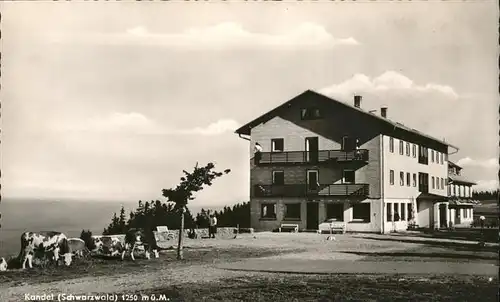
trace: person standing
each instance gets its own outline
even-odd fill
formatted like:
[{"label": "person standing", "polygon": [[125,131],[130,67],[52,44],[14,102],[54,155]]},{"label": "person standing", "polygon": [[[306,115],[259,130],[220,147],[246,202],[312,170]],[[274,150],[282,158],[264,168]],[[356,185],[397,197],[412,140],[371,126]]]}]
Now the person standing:
[{"label": "person standing", "polygon": [[480,216],[479,221],[480,219],[481,232],[481,236],[479,244],[480,246],[484,246],[485,244],[485,236],[484,232],[485,218],[484,216]]},{"label": "person standing", "polygon": [[255,165],[258,165],[260,162],[262,154],[263,149],[261,145],[257,142],[256,141],[254,148],[254,161]]},{"label": "person standing", "polygon": [[211,238],[215,238],[215,234],[217,233],[217,219],[215,215],[213,213],[210,217],[210,228],[209,237]]}]

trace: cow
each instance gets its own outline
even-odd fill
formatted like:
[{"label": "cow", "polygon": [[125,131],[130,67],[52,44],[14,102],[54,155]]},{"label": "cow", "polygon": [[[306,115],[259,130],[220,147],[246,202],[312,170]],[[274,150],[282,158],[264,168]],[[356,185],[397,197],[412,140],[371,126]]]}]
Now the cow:
[{"label": "cow", "polygon": [[83,257],[84,255],[88,255],[90,252],[86,246],[85,241],[79,238],[68,238],[68,243],[70,251],[73,255],[74,256]]},{"label": "cow", "polygon": [[107,236],[93,237],[95,248],[91,251],[99,254],[109,256],[116,256],[121,254],[124,248],[124,247],[121,241],[118,237],[111,235]]},{"label": "cow", "polygon": [[0,260],[0,271],[6,271],[8,267],[8,264],[6,260],[4,260],[6,259],[2,257]]},{"label": "cow", "polygon": [[33,258],[37,252],[41,252],[44,256],[48,254],[52,255],[51,260],[54,260],[57,264],[62,254],[64,263],[67,266],[71,265],[72,257],[69,247],[67,238],[64,233],[51,231],[52,232],[41,232],[37,233],[33,232],[24,232],[21,237],[21,250],[18,257],[23,269],[26,269],[26,261],[28,264],[29,268],[32,268],[32,262]]},{"label": "cow", "polygon": [[137,250],[144,250],[146,259],[150,259],[150,253],[153,251],[155,258],[159,258],[159,254],[157,248],[152,232],[146,232],[142,229],[130,229],[125,236],[125,246],[121,256],[122,260],[124,260],[126,253],[129,253],[132,260],[135,261],[134,252]]}]

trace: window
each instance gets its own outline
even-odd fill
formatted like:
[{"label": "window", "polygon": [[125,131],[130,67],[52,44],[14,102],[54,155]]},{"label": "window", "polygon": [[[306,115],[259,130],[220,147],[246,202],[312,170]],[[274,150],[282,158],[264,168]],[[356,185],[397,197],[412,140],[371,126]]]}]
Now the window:
[{"label": "window", "polygon": [[432,175],[431,182],[432,189],[435,189],[435,177],[433,176]]},{"label": "window", "polygon": [[444,189],[445,185],[444,182],[444,178],[441,178],[441,189]]},{"label": "window", "polygon": [[406,204],[402,203],[401,206],[401,220],[403,221],[407,221],[406,212]]},{"label": "window", "polygon": [[353,204],[352,209],[353,207],[353,220],[360,220],[366,222],[370,222],[370,203],[356,203],[358,204]]},{"label": "window", "polygon": [[301,204],[299,203],[293,203],[289,204],[285,204],[285,214],[284,218],[287,219],[289,219],[300,220],[301,216]]},{"label": "window", "polygon": [[413,174],[413,187],[416,187],[417,181],[417,176],[414,172]]},{"label": "window", "polygon": [[351,170],[343,170],[343,175],[344,183],[355,183],[355,171]]},{"label": "window", "polygon": [[389,140],[389,151],[392,153],[394,153],[394,138],[390,137]]},{"label": "window", "polygon": [[390,185],[394,185],[394,180],[395,182],[394,177],[394,170],[390,170]]},{"label": "window", "polygon": [[344,211],[344,205],[341,203],[327,203],[326,206],[326,215],[327,219],[334,219],[337,221],[343,221]]},{"label": "window", "polygon": [[261,204],[261,218],[270,219],[276,219],[276,204]]},{"label": "window", "polygon": [[412,154],[413,158],[416,158],[417,148],[416,144],[412,144]]},{"label": "window", "polygon": [[404,186],[404,172],[400,172],[400,186]]},{"label": "window", "polygon": [[311,107],[309,108],[305,108],[301,109],[301,119],[304,120],[308,120],[321,119],[322,117],[321,112],[319,108]]},{"label": "window", "polygon": [[440,154],[442,153],[436,151],[436,162],[439,164],[441,164],[440,158]]},{"label": "window", "polygon": [[434,150],[431,150],[431,162],[434,162]]},{"label": "window", "polygon": [[409,188],[411,186],[410,181],[411,183],[411,175],[410,173],[406,173],[406,183]]},{"label": "window", "polygon": [[271,142],[272,152],[283,152],[284,150],[284,139],[282,138],[278,138],[274,139],[271,139]]},{"label": "window", "polygon": [[409,156],[410,156],[410,144],[408,141],[406,144],[406,155]]},{"label": "window", "polygon": [[273,171],[272,178],[272,184],[275,185],[284,185],[284,171]]},{"label": "window", "polygon": [[428,165],[428,148],[421,146],[419,146],[419,155],[418,162],[422,164]]},{"label": "window", "polygon": [[391,203],[387,203],[386,206],[387,206],[387,210],[386,211],[387,215],[386,219],[388,222],[392,221],[392,205]]},{"label": "window", "polygon": [[410,204],[409,202],[407,205],[408,220],[409,220],[413,219],[412,206],[411,202]]},{"label": "window", "polygon": [[452,185],[453,195],[454,196],[456,196],[456,190],[455,185]]},{"label": "window", "polygon": [[444,156],[442,152],[440,155],[441,164],[444,164]]},{"label": "window", "polygon": [[404,149],[403,151],[404,147],[404,142],[405,141],[401,140],[399,142],[399,151],[400,155],[403,155],[404,153]]}]

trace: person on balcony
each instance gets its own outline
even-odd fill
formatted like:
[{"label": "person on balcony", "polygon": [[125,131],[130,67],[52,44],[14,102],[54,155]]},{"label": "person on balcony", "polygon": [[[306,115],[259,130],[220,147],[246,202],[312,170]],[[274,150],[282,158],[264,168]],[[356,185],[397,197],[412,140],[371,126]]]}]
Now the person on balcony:
[{"label": "person on balcony", "polygon": [[361,155],[360,144],[359,139],[356,139],[356,143],[355,158],[356,160],[360,160],[361,159]]},{"label": "person on balcony", "polygon": [[254,148],[254,159],[255,165],[258,165],[260,162],[262,154],[263,149],[261,145],[257,142],[256,141]]}]

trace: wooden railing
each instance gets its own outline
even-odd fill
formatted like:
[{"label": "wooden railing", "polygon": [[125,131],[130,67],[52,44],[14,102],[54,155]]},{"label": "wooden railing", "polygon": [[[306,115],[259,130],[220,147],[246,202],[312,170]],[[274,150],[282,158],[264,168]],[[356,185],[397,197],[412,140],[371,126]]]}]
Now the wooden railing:
[{"label": "wooden railing", "polygon": [[294,197],[317,196],[340,196],[344,197],[353,196],[368,196],[369,192],[369,184],[340,184],[320,185],[315,188],[304,184],[289,184],[285,185],[254,185],[254,195],[257,197]]},{"label": "wooden railing", "polygon": [[321,150],[316,152],[304,151],[269,152],[261,152],[258,164],[281,164],[285,163],[290,164],[315,163],[330,161],[346,162],[347,161],[357,161],[364,162],[368,161],[369,153],[367,149],[359,149],[351,151],[339,150]]}]

